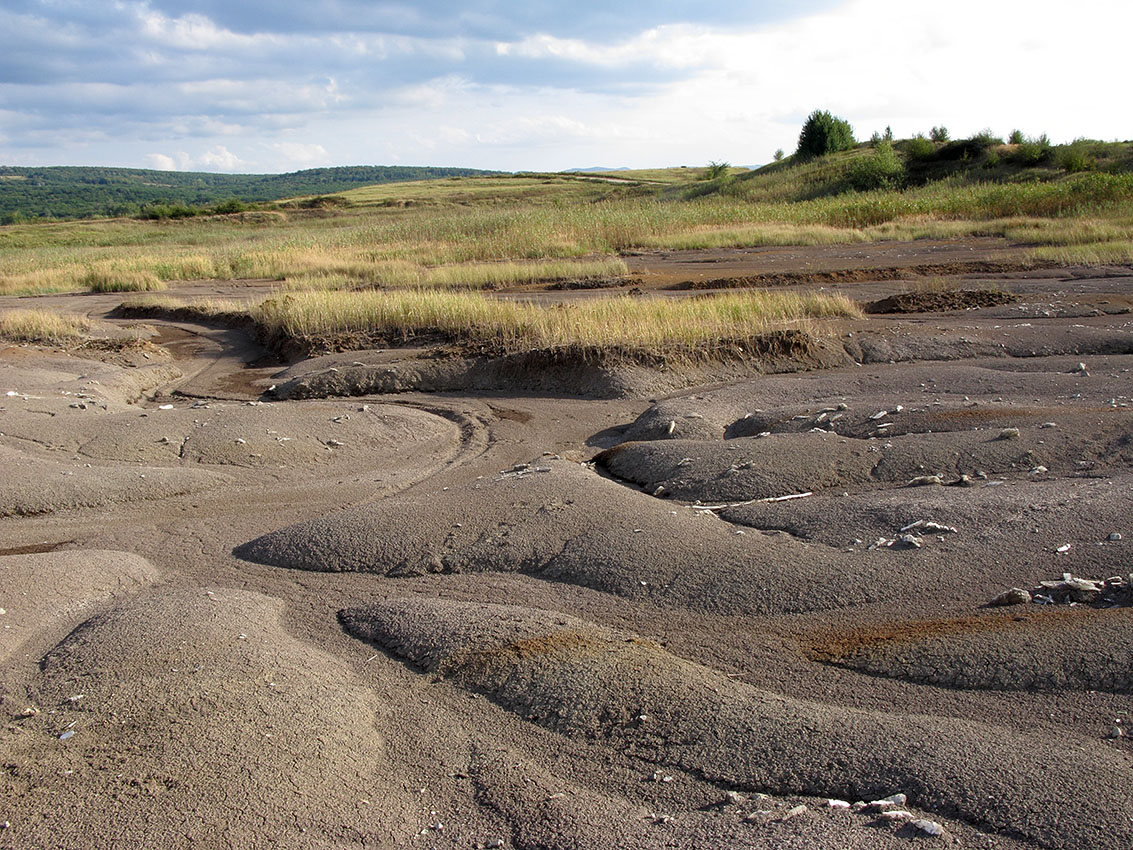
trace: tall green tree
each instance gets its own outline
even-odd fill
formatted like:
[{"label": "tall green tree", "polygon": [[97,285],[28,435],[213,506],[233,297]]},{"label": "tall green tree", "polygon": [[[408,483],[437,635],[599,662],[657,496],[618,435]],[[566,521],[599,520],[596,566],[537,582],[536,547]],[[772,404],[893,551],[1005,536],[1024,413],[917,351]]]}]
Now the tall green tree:
[{"label": "tall green tree", "polygon": [[809,116],[800,133],[797,154],[803,158],[820,156],[854,147],[856,143],[851,125],[845,120],[832,115],[829,111],[816,110]]}]

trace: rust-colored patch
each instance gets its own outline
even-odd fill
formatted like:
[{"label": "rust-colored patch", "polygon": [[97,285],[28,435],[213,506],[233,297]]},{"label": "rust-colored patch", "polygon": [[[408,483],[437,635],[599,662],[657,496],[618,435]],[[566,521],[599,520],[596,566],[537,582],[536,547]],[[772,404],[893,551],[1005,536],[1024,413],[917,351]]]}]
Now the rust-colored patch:
[{"label": "rust-colored patch", "polygon": [[1070,409],[1063,407],[1024,407],[1012,406],[1003,408],[981,407],[962,408],[947,410],[931,410],[922,414],[929,420],[945,422],[969,422],[1027,418],[1046,419],[1056,415],[1064,416],[1069,412],[1077,414],[1089,414],[1112,413],[1115,409],[1106,407],[1077,407]]},{"label": "rust-colored patch", "polygon": [[32,554],[39,554],[55,551],[73,542],[72,540],[67,540],[53,543],[44,542],[44,543],[4,548],[0,549],[0,556]]},{"label": "rust-colored patch", "polygon": [[965,617],[918,620],[871,624],[854,629],[815,635],[806,641],[803,652],[812,660],[831,663],[842,662],[863,651],[903,644],[912,644],[939,637],[960,634],[985,634],[1029,627],[1059,628],[1088,616],[1097,615],[1097,611],[1084,607],[1052,607],[1018,606],[995,612],[984,612]]},{"label": "rust-colored patch", "polygon": [[502,420],[513,421],[522,424],[526,424],[532,420],[532,415],[524,411],[508,408],[501,408],[489,405],[489,408],[496,417]]}]

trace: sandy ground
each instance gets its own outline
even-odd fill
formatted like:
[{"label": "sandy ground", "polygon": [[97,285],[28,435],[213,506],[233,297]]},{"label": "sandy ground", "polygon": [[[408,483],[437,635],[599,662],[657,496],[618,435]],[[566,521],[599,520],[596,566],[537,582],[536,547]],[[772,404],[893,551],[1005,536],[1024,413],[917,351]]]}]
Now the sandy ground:
[{"label": "sandy ground", "polygon": [[[990,239],[960,242],[652,255],[630,258],[635,287],[659,297],[682,297],[706,279],[724,287],[758,283],[840,291],[867,302],[917,288],[916,276],[949,277],[949,289],[1006,289],[1015,302],[948,312],[877,315],[840,326],[819,352],[770,364],[745,360],[681,370],[527,364],[433,364],[418,351],[355,352],[280,364],[237,329],[126,320],[149,344],[115,353],[10,345],[0,352],[0,847],[875,848],[931,847],[1124,849],[1133,846],[1133,554],[1133,269],[1018,269],[1011,249]],[[51,296],[36,301],[104,321],[115,296]],[[265,287],[202,281],[192,292],[251,297]],[[1013,587],[1036,601],[995,608],[986,603]]]}]

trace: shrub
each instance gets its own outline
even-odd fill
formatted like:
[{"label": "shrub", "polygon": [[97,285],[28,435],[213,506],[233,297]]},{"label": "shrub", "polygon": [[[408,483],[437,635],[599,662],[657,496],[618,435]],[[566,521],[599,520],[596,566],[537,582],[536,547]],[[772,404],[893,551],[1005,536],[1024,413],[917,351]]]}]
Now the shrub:
[{"label": "shrub", "polygon": [[730,165],[728,162],[722,162],[710,161],[704,172],[704,179],[709,180],[714,180],[727,175]]},{"label": "shrub", "polygon": [[923,160],[928,159],[935,155],[936,149],[935,144],[922,134],[918,134],[906,143],[906,150],[910,159],[917,160]]},{"label": "shrub", "polygon": [[949,132],[945,126],[934,126],[930,132],[930,139],[934,142],[942,143],[944,142],[948,142],[950,138]]},{"label": "shrub", "polygon": [[1024,166],[1031,166],[1038,165],[1050,159],[1052,152],[1052,148],[1048,137],[1044,134],[1035,139],[1029,138],[1016,145],[1012,158],[1017,164]]},{"label": "shrub", "polygon": [[774,160],[777,162],[781,161],[784,157],[784,152],[782,148],[778,148],[774,153]]},{"label": "shrub", "polygon": [[850,168],[847,177],[851,186],[860,191],[898,188],[904,181],[905,171],[903,163],[890,142],[881,138],[871,155],[856,160]]},{"label": "shrub", "polygon": [[971,137],[971,141],[978,144],[985,149],[995,146],[1004,144],[1003,139],[995,134],[990,128],[986,128]]},{"label": "shrub", "polygon": [[1015,145],[1022,144],[1025,140],[1023,132],[1018,129],[1013,129],[1009,137],[1009,143]]},{"label": "shrub", "polygon": [[800,133],[797,152],[801,157],[816,157],[852,148],[856,144],[851,125],[844,120],[836,117],[827,111],[816,110],[809,116]]},{"label": "shrub", "polygon": [[1094,170],[1097,166],[1097,161],[1090,153],[1084,140],[1079,139],[1058,149],[1057,160],[1058,166],[1069,173],[1088,171]]}]

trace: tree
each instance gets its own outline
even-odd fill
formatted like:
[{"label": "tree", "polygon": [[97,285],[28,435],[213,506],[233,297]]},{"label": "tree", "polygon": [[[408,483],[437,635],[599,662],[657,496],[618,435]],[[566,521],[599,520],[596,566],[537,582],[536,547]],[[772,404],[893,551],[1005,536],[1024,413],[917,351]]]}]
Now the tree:
[{"label": "tree", "polygon": [[781,161],[784,157],[784,152],[782,148],[778,148],[774,153],[774,160],[777,162]]},{"label": "tree", "polygon": [[941,143],[949,141],[950,135],[946,127],[942,125],[943,126],[934,126],[930,132],[930,138],[933,142],[937,142]]},{"label": "tree", "polygon": [[816,110],[809,116],[800,133],[797,152],[802,157],[816,157],[852,148],[856,143],[851,125],[846,121],[836,117],[827,111]]}]

